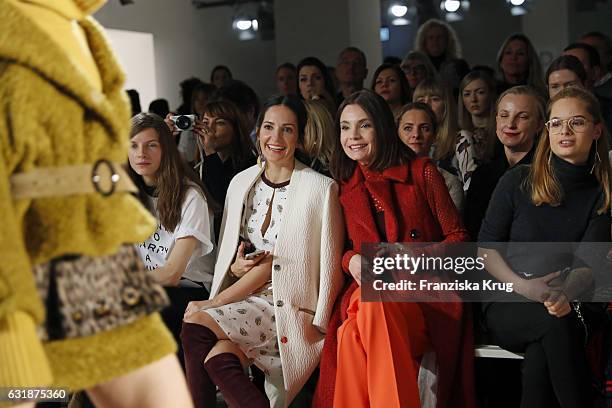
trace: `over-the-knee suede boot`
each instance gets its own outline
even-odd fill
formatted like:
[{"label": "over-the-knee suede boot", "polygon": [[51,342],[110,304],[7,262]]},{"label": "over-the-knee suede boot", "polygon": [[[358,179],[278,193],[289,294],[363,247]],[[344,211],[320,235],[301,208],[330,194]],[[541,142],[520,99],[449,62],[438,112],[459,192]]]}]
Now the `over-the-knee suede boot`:
[{"label": "over-the-knee suede boot", "polygon": [[196,408],[210,408],[216,406],[216,387],[209,377],[204,365],[204,360],[218,340],[215,334],[208,328],[202,325],[184,322],[182,326],[181,335],[185,364],[186,374],[188,386]]},{"label": "over-the-knee suede boot", "polygon": [[232,353],[223,353],[210,358],[204,365],[210,377],[220,390],[226,402],[230,408],[269,408],[269,402],[266,396],[252,383],[250,379],[245,373],[238,357]]}]

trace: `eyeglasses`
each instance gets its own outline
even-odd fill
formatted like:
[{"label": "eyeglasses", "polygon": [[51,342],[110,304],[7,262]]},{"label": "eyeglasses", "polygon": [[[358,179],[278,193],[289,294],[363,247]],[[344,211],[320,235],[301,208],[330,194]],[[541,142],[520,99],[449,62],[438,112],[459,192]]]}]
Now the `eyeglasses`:
[{"label": "eyeglasses", "polygon": [[417,65],[412,67],[405,65],[407,66],[402,66],[401,68],[405,74],[410,74],[417,75],[421,74],[421,75],[426,73],[426,67],[423,65]]},{"label": "eyeglasses", "polygon": [[569,129],[575,133],[581,133],[587,130],[587,124],[591,121],[581,116],[574,116],[569,118],[565,119],[554,118],[545,123],[545,125],[549,133],[553,134],[557,134],[561,133],[564,125],[567,122]]}]

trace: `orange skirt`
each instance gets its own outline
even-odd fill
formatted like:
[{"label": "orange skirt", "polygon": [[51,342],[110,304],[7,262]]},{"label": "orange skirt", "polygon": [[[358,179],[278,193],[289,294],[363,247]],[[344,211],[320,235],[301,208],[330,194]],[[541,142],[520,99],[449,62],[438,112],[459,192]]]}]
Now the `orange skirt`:
[{"label": "orange skirt", "polygon": [[419,393],[417,381],[420,357],[430,348],[426,333],[424,317],[419,304],[403,302],[361,302],[361,287],[351,295],[348,311],[348,319],[338,328],[338,359],[334,397],[334,408],[352,407],[392,408],[399,407],[420,407]]}]

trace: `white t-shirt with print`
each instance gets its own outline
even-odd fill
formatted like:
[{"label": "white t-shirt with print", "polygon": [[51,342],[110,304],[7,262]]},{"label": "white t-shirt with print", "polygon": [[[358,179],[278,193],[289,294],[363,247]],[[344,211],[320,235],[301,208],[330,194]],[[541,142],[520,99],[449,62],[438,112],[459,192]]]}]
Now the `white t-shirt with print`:
[{"label": "white t-shirt with print", "polygon": [[178,239],[191,236],[197,239],[197,243],[182,277],[194,281],[203,283],[210,290],[216,258],[216,249],[213,242],[214,233],[213,228],[213,213],[208,207],[206,200],[194,187],[190,187],[186,192],[181,211],[181,218],[173,233],[168,231],[160,224],[157,214],[157,197],[146,196],[149,201],[147,207],[152,209],[158,221],[158,228],[146,241],[138,245],[138,251],[148,271],[164,266],[169,255]]}]

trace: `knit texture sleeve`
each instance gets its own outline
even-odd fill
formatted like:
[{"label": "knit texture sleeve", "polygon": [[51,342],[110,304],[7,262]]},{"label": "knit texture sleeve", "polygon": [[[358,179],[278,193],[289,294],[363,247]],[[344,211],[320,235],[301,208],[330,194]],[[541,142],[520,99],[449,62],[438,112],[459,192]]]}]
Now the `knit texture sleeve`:
[{"label": "knit texture sleeve", "polygon": [[429,162],[425,166],[423,173],[425,192],[426,197],[433,216],[437,219],[442,231],[443,238],[442,242],[447,243],[467,241],[468,237],[467,233],[461,222],[461,218],[457,209],[450,196],[444,180],[442,176],[437,170],[433,163]]},{"label": "knit texture sleeve", "polygon": [[25,144],[21,139],[9,136],[14,134],[12,127],[13,123],[13,116],[18,114],[10,102],[11,96],[6,87],[0,86],[0,104],[3,113],[0,117],[0,218],[2,222],[0,238],[0,314],[0,387],[45,385],[51,381],[50,369],[43,352],[42,345],[36,335],[35,326],[43,321],[43,306],[37,294],[23,232],[22,219],[28,207],[26,200],[15,201],[11,198],[10,177],[26,153]]},{"label": "knit texture sleeve", "polygon": [[0,387],[17,387],[40,386],[51,384],[52,374],[41,344],[37,337],[34,321],[30,315],[25,312],[17,311],[4,316],[0,321],[0,362]]}]

